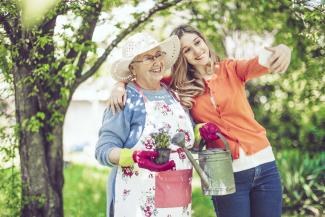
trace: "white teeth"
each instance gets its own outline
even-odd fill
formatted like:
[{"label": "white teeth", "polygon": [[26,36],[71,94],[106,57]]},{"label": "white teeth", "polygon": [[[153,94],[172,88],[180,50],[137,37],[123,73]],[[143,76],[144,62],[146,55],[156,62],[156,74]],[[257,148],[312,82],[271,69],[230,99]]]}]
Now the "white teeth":
[{"label": "white teeth", "polygon": [[160,69],[152,69],[154,70],[149,70],[156,73],[157,73],[161,71]]}]

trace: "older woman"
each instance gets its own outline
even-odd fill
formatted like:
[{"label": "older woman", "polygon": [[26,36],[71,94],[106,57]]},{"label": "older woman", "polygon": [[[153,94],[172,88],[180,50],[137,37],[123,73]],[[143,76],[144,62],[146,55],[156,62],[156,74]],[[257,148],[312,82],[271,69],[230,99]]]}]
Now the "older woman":
[{"label": "older woman", "polygon": [[133,216],[169,216],[179,217],[191,215],[191,185],[192,167],[184,152],[175,145],[170,145],[171,150],[170,161],[164,164],[156,164],[153,160],[158,154],[154,151],[155,143],[152,134],[162,128],[171,137],[178,132],[184,132],[186,136],[186,143],[188,147],[192,146],[194,139],[191,121],[181,105],[175,100],[166,87],[160,83],[165,70],[170,68],[175,62],[179,54],[180,44],[177,36],[172,36],[163,42],[159,43],[149,35],[145,33],[138,33],[128,39],[122,51],[123,57],[114,63],[112,67],[112,75],[118,80],[133,80],[126,85],[127,97],[125,107],[123,111],[114,115],[110,109],[105,110],[102,126],[99,133],[99,140],[96,147],[96,158],[101,164],[113,167],[110,176],[108,188],[108,198],[107,215],[116,217]]}]

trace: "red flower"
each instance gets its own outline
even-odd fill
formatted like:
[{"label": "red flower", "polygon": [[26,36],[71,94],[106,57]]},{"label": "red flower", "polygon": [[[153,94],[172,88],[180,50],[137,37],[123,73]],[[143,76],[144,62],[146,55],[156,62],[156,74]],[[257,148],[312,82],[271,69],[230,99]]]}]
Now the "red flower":
[{"label": "red flower", "polygon": [[211,123],[207,123],[203,125],[199,130],[201,136],[206,142],[210,142],[215,141],[220,137],[216,135],[216,132],[219,132],[220,134],[220,130],[215,124]]}]

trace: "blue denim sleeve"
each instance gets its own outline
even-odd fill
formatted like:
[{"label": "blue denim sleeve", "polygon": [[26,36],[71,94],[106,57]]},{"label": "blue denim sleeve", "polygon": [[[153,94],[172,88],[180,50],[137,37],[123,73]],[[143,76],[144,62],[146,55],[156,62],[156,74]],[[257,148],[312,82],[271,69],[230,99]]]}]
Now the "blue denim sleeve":
[{"label": "blue denim sleeve", "polygon": [[123,148],[123,145],[127,139],[130,133],[130,127],[131,123],[130,116],[130,111],[126,105],[123,111],[117,113],[113,115],[109,109],[105,109],[103,117],[102,126],[99,131],[99,137],[98,141],[96,145],[95,153],[95,157],[99,163],[103,165],[112,167],[117,165],[110,162],[108,158],[109,152],[114,148]]}]

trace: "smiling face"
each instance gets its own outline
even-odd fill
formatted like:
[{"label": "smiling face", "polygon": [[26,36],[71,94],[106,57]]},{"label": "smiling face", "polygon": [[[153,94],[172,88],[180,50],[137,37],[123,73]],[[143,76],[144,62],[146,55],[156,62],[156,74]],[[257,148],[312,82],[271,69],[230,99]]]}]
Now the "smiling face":
[{"label": "smiling face", "polygon": [[153,49],[139,55],[135,57],[129,67],[131,72],[135,75],[137,83],[144,88],[149,89],[153,89],[159,85],[160,88],[160,81],[163,77],[164,72],[165,68],[165,57],[164,52],[162,52],[160,47],[158,47]]},{"label": "smiling face", "polygon": [[189,64],[193,65],[196,68],[204,66],[210,63],[210,54],[209,49],[206,43],[205,42],[201,37],[194,33],[184,33],[180,39],[181,45],[181,53],[185,58]]}]

